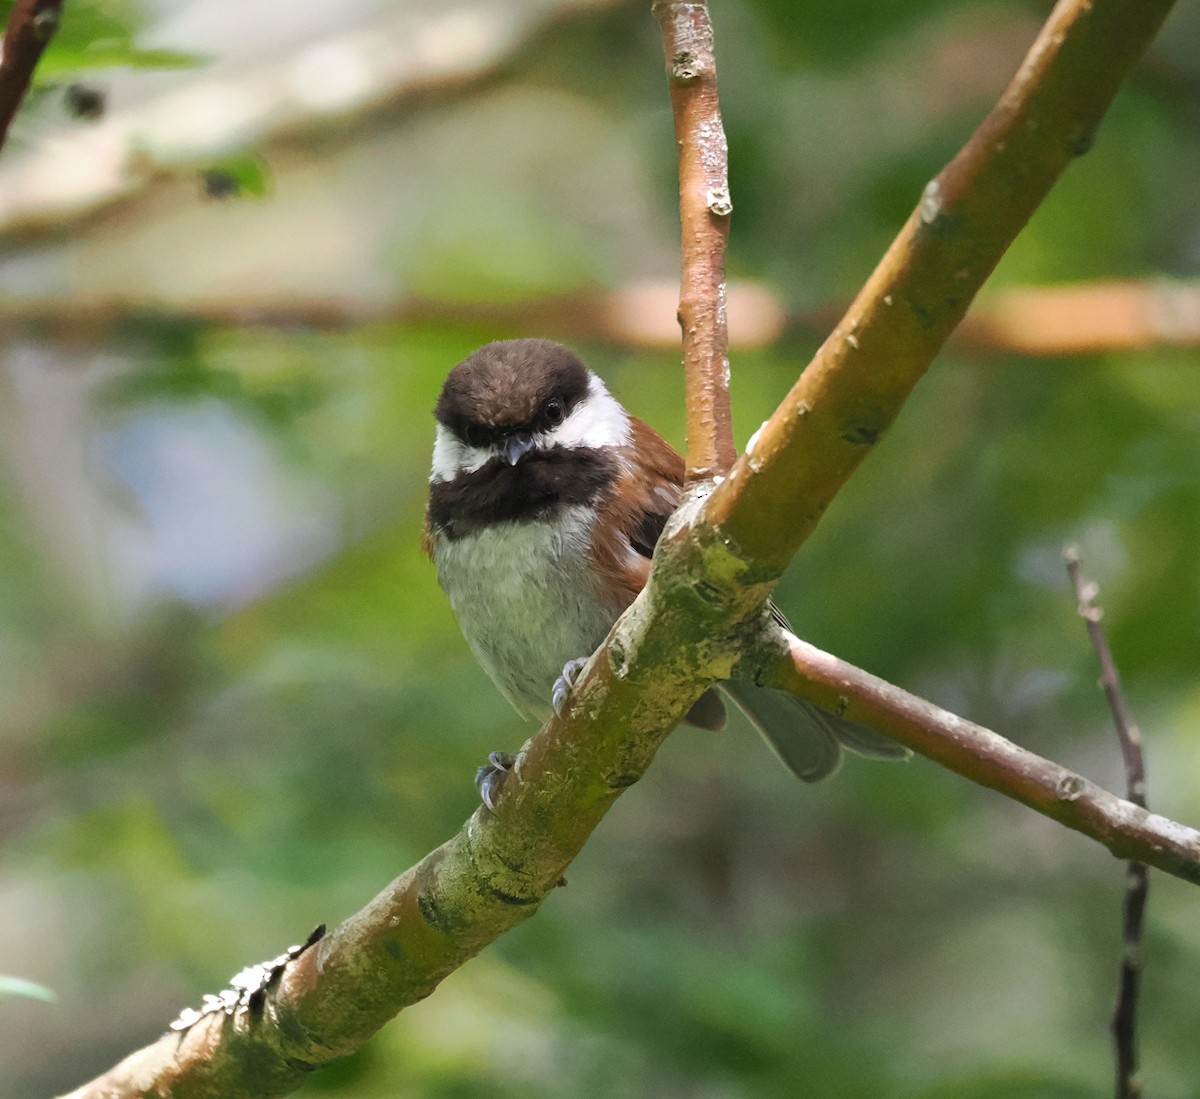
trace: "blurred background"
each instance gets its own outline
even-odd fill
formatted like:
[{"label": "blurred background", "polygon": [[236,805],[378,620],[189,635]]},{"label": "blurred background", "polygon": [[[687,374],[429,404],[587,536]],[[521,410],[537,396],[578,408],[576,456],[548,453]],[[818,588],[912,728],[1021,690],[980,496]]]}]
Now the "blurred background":
[{"label": "blurred background", "polygon": [[[530,733],[476,668],[419,547],[435,397],[448,368],[490,338],[547,334],[575,345],[632,410],[684,445],[674,299],[677,264],[675,149],[658,32],[646,4],[599,0],[93,0],[68,0],[65,24],[0,163],[0,1095],[36,1099],[74,1087],[159,1035],[177,1012],[325,922],[338,923],[456,829],[477,804],[471,775],[490,749],[517,747]],[[716,735],[681,729],[613,811],[544,909],[403,1014],[360,1053],[312,1077],[301,1094],[376,1097],[1083,1097],[1108,1092],[1124,868],[1096,845],[920,759],[897,766],[850,759],[835,780],[810,789],[792,781],[744,725]],[[1112,109],[1093,151],[1073,167],[1004,261],[974,315],[794,563],[778,599],[808,640],[1120,790],[1119,753],[1060,557],[1064,542],[1080,544],[1148,750],[1151,807],[1196,825],[1200,751],[1200,309],[1200,9],[1184,3]],[[733,395],[739,444],[769,415],[921,194],[1004,88],[1050,6],[1021,0],[721,0],[713,5],[733,189]],[[1200,894],[1158,875],[1152,882],[1142,1011],[1144,1079],[1156,1097],[1200,1096]]]}]

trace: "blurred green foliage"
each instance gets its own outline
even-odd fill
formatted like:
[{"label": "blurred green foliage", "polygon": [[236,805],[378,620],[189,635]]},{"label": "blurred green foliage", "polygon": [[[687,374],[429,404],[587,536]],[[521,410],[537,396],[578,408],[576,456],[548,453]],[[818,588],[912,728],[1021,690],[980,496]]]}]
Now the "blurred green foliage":
[{"label": "blurred green foliage", "polygon": [[[64,87],[63,106],[71,118],[93,122],[103,118],[109,106],[102,88],[82,80],[103,79],[114,70],[131,70],[144,73],[193,69],[212,59],[202,54],[166,48],[144,48],[137,43],[146,20],[146,13],[129,0],[73,0],[62,5],[60,19],[36,67],[26,101],[27,107],[44,103]],[[0,27],[6,26],[16,0],[0,0]],[[21,144],[23,140],[19,130],[11,145]]]},{"label": "blurred green foliage", "polygon": [[[36,70],[35,79],[39,83],[53,81],[115,67],[152,70],[194,67],[205,60],[202,56],[179,50],[140,48],[135,42],[146,16],[136,4],[127,0],[72,0],[63,5],[62,19]],[[13,5],[9,3],[0,4],[0,17],[6,21]]]},{"label": "blurred green foliage", "polygon": [[[491,748],[514,748],[530,735],[471,660],[419,545],[434,400],[445,372],[482,341],[519,333],[433,320],[326,330],[203,324],[168,309],[97,336],[78,445],[95,491],[94,540],[70,551],[32,475],[21,420],[37,410],[10,377],[0,527],[0,822],[4,841],[0,907],[11,941],[0,970],[57,992],[58,1003],[0,999],[0,1094],[27,1099],[70,1088],[156,1036],[179,1009],[323,922],[338,922],[455,830],[477,803],[470,776]],[[313,1077],[301,1093],[350,1099],[614,1096],[1072,1099],[1110,1088],[1107,1025],[1116,983],[1123,868],[1087,841],[917,759],[906,767],[851,760],[831,783],[799,787],[740,724],[721,736],[681,730],[609,817],[545,908],[403,1015],[360,1053]],[[1033,361],[973,351],[951,346],[786,575],[778,596],[802,636],[1117,789],[1120,760],[1059,555],[1064,542],[1079,542],[1149,751],[1151,806],[1193,824],[1200,753],[1200,449],[1200,382],[1193,350]],[[363,147],[397,131],[418,151],[337,212],[338,236],[360,241],[386,294],[490,305],[618,284],[670,262],[676,228],[674,150],[656,26],[640,4],[564,18],[515,52],[500,72],[458,94],[419,96],[331,141],[303,134],[279,153],[262,218],[292,195],[289,156],[336,189]],[[736,205],[730,265],[805,307],[853,293],[932,176],[993,101],[1044,11],[1040,4],[728,0],[714,7]],[[1185,12],[996,274],[996,283],[1195,274],[1200,252],[1197,114],[1179,90],[1198,86],[1200,21]],[[1171,1099],[1200,1095],[1200,962],[1194,889],[1155,878],[1150,905],[1142,1021],[1147,1091]],[[208,469],[223,452],[257,456],[232,475],[205,474],[180,545],[248,560],[257,523],[302,524],[309,542],[281,539],[269,566],[197,596],[166,553],[131,595],[123,573],[191,503],[155,477],[208,431],[215,440],[193,460]],[[683,445],[678,355],[573,341],[631,409]],[[735,355],[732,381],[739,443],[772,411],[824,333],[796,330],[770,348]],[[69,4],[58,65],[85,57],[98,36],[138,63],[131,7]],[[219,526],[203,486],[231,495],[256,485],[236,525]],[[287,235],[316,231],[318,205],[293,205]],[[182,235],[168,262],[185,267],[206,244]],[[253,256],[265,287],[277,258]]]}]

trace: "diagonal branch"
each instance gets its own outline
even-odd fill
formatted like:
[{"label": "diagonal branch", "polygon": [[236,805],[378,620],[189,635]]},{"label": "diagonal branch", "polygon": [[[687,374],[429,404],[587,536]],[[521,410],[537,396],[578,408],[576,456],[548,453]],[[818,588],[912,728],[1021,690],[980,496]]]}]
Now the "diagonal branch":
[{"label": "diagonal branch", "polygon": [[571,694],[569,713],[550,722],[525,748],[506,780],[494,815],[480,808],[459,832],[290,964],[258,1013],[208,1014],[182,1034],[171,1032],[72,1094],[69,1099],[126,1099],[170,1094],[175,1099],[263,1099],[292,1092],[310,1071],[356,1049],[398,1012],[428,995],[444,977],[508,929],[527,918],[562,881],[563,872],[619,795],[644,773],[656,751],[710,681],[729,677],[740,655],[742,624],[756,623],[767,589],[748,584],[718,605],[707,600],[711,590],[694,582],[696,562],[685,539],[672,547],[664,577],[620,621]]},{"label": "diagonal branch", "polygon": [[[736,544],[747,561],[778,575],[814,528],[837,491],[881,437],[1002,256],[1067,165],[1090,147],[1096,128],[1125,76],[1142,54],[1174,4],[1171,0],[1060,0],[1021,67],[995,107],[951,163],[927,187],[919,205],[833,333],[713,497],[705,517]],[[750,478],[750,470],[773,474]]]},{"label": "diagonal branch", "polygon": [[887,734],[918,753],[977,784],[994,789],[1048,817],[1103,844],[1116,857],[1139,860],[1195,884],[1200,884],[1200,832],[1148,811],[1135,799],[1123,800],[1064,767],[1016,745],[995,733],[939,708],[792,636],[788,652],[763,653],[761,679]]},{"label": "diagonal branch", "polygon": [[61,18],[62,0],[16,0],[9,18],[0,55],[0,146],[4,145],[12,121],[29,88],[35,68],[44,50],[56,31]]}]

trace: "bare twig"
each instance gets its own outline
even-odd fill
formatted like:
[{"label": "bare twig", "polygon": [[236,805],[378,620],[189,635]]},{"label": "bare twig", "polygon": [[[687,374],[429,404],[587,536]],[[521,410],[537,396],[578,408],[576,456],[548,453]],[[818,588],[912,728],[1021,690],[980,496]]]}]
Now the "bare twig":
[{"label": "bare twig", "polygon": [[[412,295],[384,302],[326,294],[306,295],[268,290],[188,298],[169,303],[139,294],[89,294],[25,296],[18,300],[0,299],[0,328],[34,336],[40,340],[96,338],[142,326],[187,325],[339,332],[381,324],[442,324],[516,333],[534,331],[573,342],[606,342],[618,345],[678,349],[679,325],[665,318],[678,302],[678,283],[661,280],[638,280],[609,291],[583,292],[508,302],[449,301]],[[733,341],[742,348],[766,346],[778,340],[788,321],[779,298],[761,283],[750,281],[730,282],[728,296]],[[796,325],[829,324],[830,309],[796,317]]]},{"label": "bare twig", "polygon": [[687,480],[702,481],[727,472],[735,458],[728,385],[729,347],[724,259],[732,207],[727,172],[727,145],[719,108],[712,28],[706,4],[695,0],[657,0],[652,9],[661,26],[679,154],[681,237],[681,283],[678,317],[682,331],[688,415]]},{"label": "bare twig", "polygon": [[1128,799],[1138,805],[1146,807],[1145,776],[1141,732],[1131,718],[1122,694],[1117,670],[1101,622],[1103,611],[1095,603],[1099,586],[1083,578],[1081,562],[1077,548],[1069,546],[1064,552],[1069,575],[1077,595],[1079,615],[1084,619],[1089,636],[1101,666],[1100,682],[1113,716],[1126,770]]},{"label": "bare twig", "polygon": [[941,709],[799,639],[789,638],[790,650],[762,657],[761,679],[888,735],[915,751],[979,785],[989,787],[1098,842],[1119,858],[1137,859],[1187,881],[1200,885],[1200,831],[1146,811],[1145,807],[1117,797],[1075,773],[1018,746],[994,732]]},{"label": "bare twig", "polygon": [[[0,328],[44,340],[93,338],[143,325],[192,324],[245,328],[342,331],[367,325],[437,323],[475,326],[498,332],[535,332],[570,341],[602,341],[620,346],[677,348],[680,328],[666,316],[678,299],[678,284],[644,279],[611,290],[542,297],[523,302],[457,302],[411,296],[381,303],[333,296],[264,292],[186,299],[170,304],[141,295],[28,296],[0,301]],[[1200,283],[1163,281],[1098,281],[1065,285],[1005,287],[978,301],[953,335],[953,346],[968,351],[1056,357],[1099,352],[1200,346]],[[729,345],[733,350],[771,346],[786,333],[808,334],[834,326],[846,306],[836,302],[788,313],[779,294],[761,281],[731,280],[727,283]]]},{"label": "bare twig", "polygon": [[[995,107],[952,162],[927,186],[922,200],[846,314],[782,404],[711,498],[707,518],[757,566],[779,573],[810,534],[838,490],[887,428],[1013,239],[1068,164],[1088,148],[1100,120],[1121,83],[1171,9],[1173,0],[1060,0],[1016,76]],[[746,473],[777,468],[781,476],[748,478]]]},{"label": "bare twig", "polygon": [[1162,346],[1194,347],[1200,344],[1200,284],[1159,279],[1144,281],[1123,280],[1097,281],[1058,286],[1016,286],[1003,289],[981,302],[964,320],[957,334],[967,345],[1037,356],[1061,356],[1113,350],[1140,350]]},{"label": "bare twig", "polygon": [[7,24],[0,56],[0,147],[6,140],[11,123],[30,85],[34,70],[44,50],[56,31],[61,18],[62,0],[16,0]]},{"label": "bare twig", "polygon": [[[1117,1002],[1111,1022],[1116,1054],[1116,1099],[1139,1099],[1143,1089],[1136,1078],[1137,1068],[1136,1025],[1139,987],[1142,970],[1142,941],[1149,880],[1146,864],[1131,860],[1127,865],[1126,887],[1123,905],[1123,946]],[[1141,732],[1131,718],[1121,690],[1117,669],[1101,623],[1102,609],[1095,603],[1099,586],[1084,579],[1078,548],[1068,546],[1064,554],[1080,611],[1101,667],[1100,682],[1112,713],[1125,764],[1128,800],[1144,809],[1146,805],[1146,784]]]}]

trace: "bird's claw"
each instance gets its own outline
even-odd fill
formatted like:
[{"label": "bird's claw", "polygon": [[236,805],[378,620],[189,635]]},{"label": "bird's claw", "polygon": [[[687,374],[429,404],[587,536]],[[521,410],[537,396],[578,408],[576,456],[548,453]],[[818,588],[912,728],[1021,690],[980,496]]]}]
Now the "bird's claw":
[{"label": "bird's claw", "polygon": [[572,659],[564,665],[562,672],[553,685],[551,702],[553,710],[556,716],[560,716],[568,698],[570,692],[587,662],[587,657]]},{"label": "bird's claw", "polygon": [[489,754],[487,763],[478,768],[475,778],[475,784],[484,805],[490,812],[495,813],[495,800],[502,786],[504,778],[515,764],[516,756],[510,753],[495,751]]},{"label": "bird's claw", "polygon": [[[495,813],[495,804],[503,785],[504,778],[512,770],[517,757],[510,753],[496,751],[489,754],[487,763],[478,769],[475,778],[475,784],[484,805],[490,812]],[[553,686],[551,702],[556,716],[561,714],[574,685],[587,662],[587,657],[567,661]]]}]

